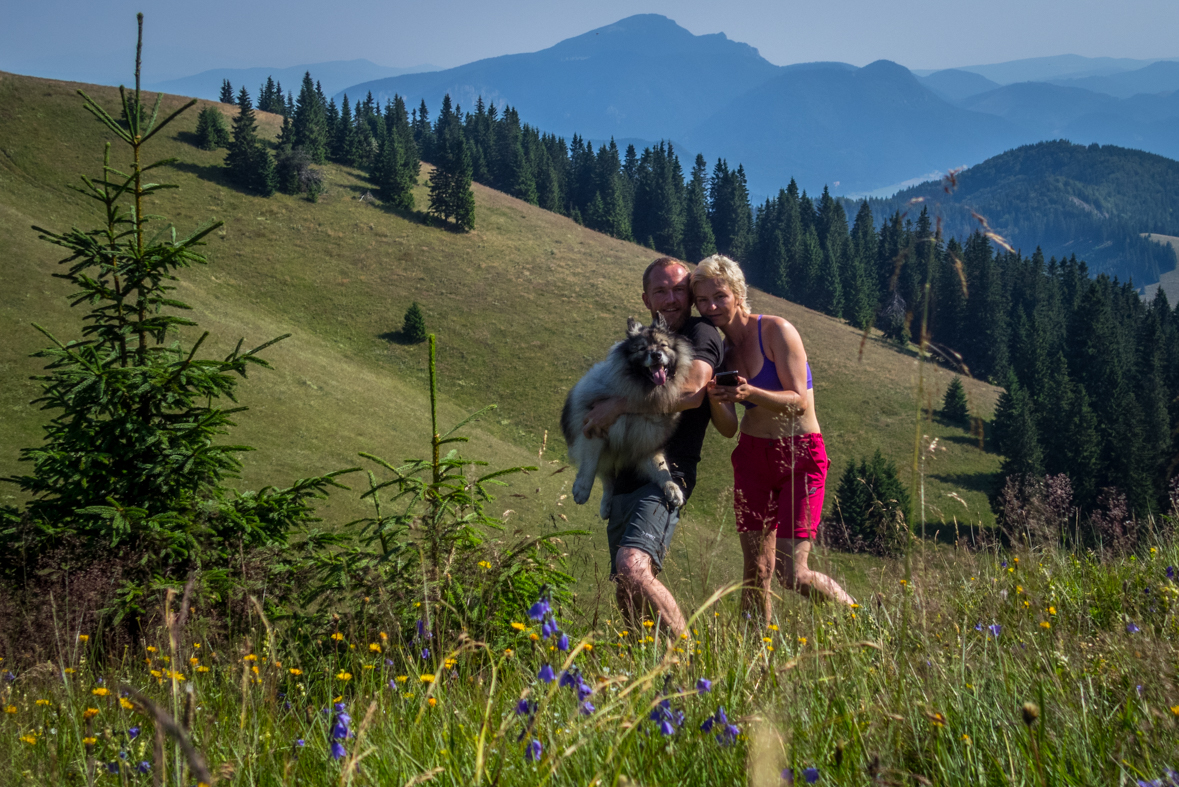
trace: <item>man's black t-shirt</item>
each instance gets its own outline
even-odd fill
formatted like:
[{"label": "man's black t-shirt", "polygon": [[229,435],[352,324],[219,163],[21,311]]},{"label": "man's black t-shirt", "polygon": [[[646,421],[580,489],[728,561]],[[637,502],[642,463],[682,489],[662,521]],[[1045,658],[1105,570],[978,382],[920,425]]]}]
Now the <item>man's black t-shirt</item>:
[{"label": "man's black t-shirt", "polygon": [[[696,483],[696,468],[701,458],[701,449],[710,420],[710,406],[706,395],[700,406],[683,412],[678,425],[664,450],[672,475],[678,479],[685,490],[685,499],[690,496]],[[678,332],[693,345],[693,359],[705,362],[715,370],[720,367],[724,356],[723,340],[718,330],[706,319],[699,317],[690,317]],[[619,474],[615,483],[615,494],[627,494],[636,490],[648,482],[629,469]]]}]

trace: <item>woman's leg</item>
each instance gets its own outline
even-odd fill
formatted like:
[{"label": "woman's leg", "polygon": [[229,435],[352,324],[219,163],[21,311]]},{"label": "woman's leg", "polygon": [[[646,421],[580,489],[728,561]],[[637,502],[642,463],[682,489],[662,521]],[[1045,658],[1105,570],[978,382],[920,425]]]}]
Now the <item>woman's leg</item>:
[{"label": "woman's leg", "polygon": [[825,574],[812,570],[806,565],[814,542],[810,539],[778,538],[776,567],[779,580],[783,586],[809,597],[816,592],[827,599],[834,600],[847,605],[855,603],[853,598],[844,591],[839,584]]},{"label": "woman's leg", "polygon": [[759,531],[739,532],[744,561],[742,603],[742,610],[750,615],[762,615],[766,624],[771,621],[772,613],[771,587],[775,568],[775,554],[776,530],[772,527]]}]

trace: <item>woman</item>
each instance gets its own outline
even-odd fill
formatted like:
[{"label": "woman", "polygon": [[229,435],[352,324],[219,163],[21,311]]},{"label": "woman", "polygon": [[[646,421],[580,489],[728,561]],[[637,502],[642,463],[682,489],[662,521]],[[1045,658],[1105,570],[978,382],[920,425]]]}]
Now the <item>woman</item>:
[{"label": "woman", "polygon": [[[723,386],[711,380],[708,387],[714,424],[727,438],[742,432],[733,455],[736,521],[744,558],[743,609],[751,612],[760,602],[768,625],[772,617],[770,589],[775,570],[782,585],[808,596],[813,593],[851,605],[854,601],[832,578],[808,568],[807,562],[818,530],[829,463],[815,411],[811,372],[798,330],[779,316],[749,314],[744,276],[737,264],[726,256],[713,255],[702,261],[690,277],[696,309],[725,335],[726,343],[725,369],[738,372],[737,385]],[[735,408],[738,402],[746,408],[739,425]]]}]

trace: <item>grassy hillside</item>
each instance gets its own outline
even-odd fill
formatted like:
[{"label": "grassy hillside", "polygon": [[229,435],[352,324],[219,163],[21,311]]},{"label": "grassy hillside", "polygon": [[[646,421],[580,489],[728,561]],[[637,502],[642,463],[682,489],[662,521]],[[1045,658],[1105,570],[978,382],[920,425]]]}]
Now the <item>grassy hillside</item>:
[{"label": "grassy hillside", "polygon": [[[195,316],[223,348],[244,336],[248,345],[287,331],[295,335],[267,353],[276,370],[254,374],[242,389],[246,412],[233,439],[259,448],[245,457],[244,486],[276,483],[356,463],[357,450],[396,459],[423,454],[428,431],[424,348],[395,342],[406,307],[417,300],[438,338],[445,421],[494,401],[500,408],[476,427],[471,453],[499,465],[535,462],[548,430],[546,462],[562,459],[564,447],[557,433],[558,414],[567,388],[622,335],[627,315],[641,315],[640,274],[653,252],[582,228],[569,220],[476,185],[477,230],[458,235],[356,199],[370,188],[355,170],[325,166],[328,189],[317,205],[281,194],[267,200],[236,191],[222,176],[223,151],[203,152],[192,145],[195,110],[164,133],[153,154],[181,159],[160,178],[181,186],[159,198],[153,208],[185,231],[215,217],[226,223],[206,247],[211,264],[186,274],[178,295],[195,306]],[[65,283],[51,277],[60,255],[28,227],[95,226],[93,207],[66,185],[98,170],[105,131],[82,107],[73,90],[82,86],[108,108],[116,106],[116,90],[0,74],[0,255],[5,283],[0,295],[0,476],[18,471],[18,448],[35,444],[44,415],[28,404],[38,390],[27,378],[41,367],[27,355],[45,343],[29,324],[35,320],[63,338],[78,336],[78,315],[67,308]],[[847,325],[777,298],[754,292],[754,309],[784,315],[802,332],[814,371],[818,412],[834,462],[832,486],[848,460],[879,448],[907,469],[916,440],[916,361],[872,336],[861,349],[861,335]],[[920,432],[940,440],[925,466],[927,518],[990,522],[983,491],[1000,462],[961,430],[926,422]],[[732,573],[737,547],[716,512],[728,513],[729,443],[710,433],[698,488],[673,554],[672,581],[687,581],[702,563],[685,559],[699,549],[719,542],[718,570]],[[543,471],[517,483],[506,500],[526,529],[544,527],[558,513],[593,531],[596,548],[577,548],[578,571],[590,577],[603,570],[604,539],[591,511],[560,501],[573,476],[548,463]],[[966,386],[979,413],[990,416],[997,390],[971,381]],[[340,522],[359,510],[353,496],[341,495],[324,512]],[[938,403],[949,373],[927,370],[925,401]],[[259,113],[262,127],[274,135],[279,119]],[[0,501],[12,500],[13,488],[3,488]],[[425,204],[424,185],[416,193],[419,207]]]}]

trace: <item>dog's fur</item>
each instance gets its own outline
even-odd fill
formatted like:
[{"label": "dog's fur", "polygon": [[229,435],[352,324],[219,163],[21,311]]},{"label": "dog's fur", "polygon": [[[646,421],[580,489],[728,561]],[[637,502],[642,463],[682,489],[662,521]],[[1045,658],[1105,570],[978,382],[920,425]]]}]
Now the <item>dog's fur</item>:
[{"label": "dog's fur", "polygon": [[[692,359],[692,347],[688,341],[670,331],[662,315],[658,315],[651,326],[645,327],[633,318],[628,318],[627,337],[612,348],[606,360],[594,365],[569,393],[562,412],[561,423],[571,462],[579,469],[572,489],[574,500],[580,505],[588,501],[596,475],[602,480],[603,490],[600,514],[603,519],[609,519],[614,481],[620,471],[629,467],[660,485],[669,504],[677,508],[685,502],[683,492],[671,475],[662,450],[678,423],[679,413],[674,410],[687,380]],[[621,397],[627,401],[627,410],[609,429],[605,439],[586,438],[582,432],[584,418],[595,402],[608,397]]]}]

